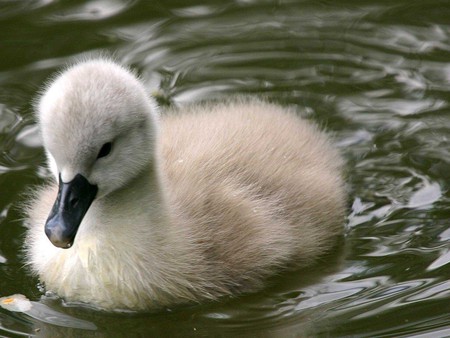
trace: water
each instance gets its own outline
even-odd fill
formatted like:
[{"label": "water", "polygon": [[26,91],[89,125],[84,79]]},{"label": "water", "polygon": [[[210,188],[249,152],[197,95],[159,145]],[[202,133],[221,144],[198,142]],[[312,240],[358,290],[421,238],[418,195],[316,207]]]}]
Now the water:
[{"label": "water", "polygon": [[[21,293],[39,304],[32,316],[0,309],[0,335],[19,337],[29,333],[44,336],[230,336],[292,337],[303,336],[450,336],[450,263],[450,203],[449,198],[450,150],[450,6],[447,1],[430,0],[416,1],[280,1],[263,0],[209,1],[37,1],[0,1],[0,296]],[[60,67],[85,53],[112,53],[120,60],[134,67],[148,84],[149,92],[157,95],[162,105],[187,103],[239,93],[261,95],[281,104],[292,106],[333,133],[348,163],[348,178],[351,194],[346,243],[342,256],[314,269],[276,277],[264,292],[216,303],[180,308],[153,314],[110,314],[64,302],[51,295],[45,296],[23,266],[21,250],[23,235],[19,203],[28,186],[41,183],[48,173],[41,168],[44,158],[32,113],[32,101],[44,81]]]}]

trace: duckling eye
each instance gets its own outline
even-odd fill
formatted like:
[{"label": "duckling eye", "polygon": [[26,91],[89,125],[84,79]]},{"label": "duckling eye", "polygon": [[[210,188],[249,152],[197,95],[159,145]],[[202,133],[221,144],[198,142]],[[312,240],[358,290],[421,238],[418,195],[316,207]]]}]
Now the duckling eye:
[{"label": "duckling eye", "polygon": [[112,142],[106,142],[101,148],[97,156],[97,159],[108,156],[110,154],[112,147]]}]

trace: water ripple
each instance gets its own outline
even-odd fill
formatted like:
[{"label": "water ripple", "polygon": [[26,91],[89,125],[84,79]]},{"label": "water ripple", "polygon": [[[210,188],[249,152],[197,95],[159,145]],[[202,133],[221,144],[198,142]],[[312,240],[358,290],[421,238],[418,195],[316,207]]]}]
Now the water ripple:
[{"label": "water ripple", "polygon": [[[95,323],[101,334],[160,334],[213,336],[217,334],[235,336],[249,329],[256,335],[261,332],[270,336],[350,336],[413,335],[421,332],[447,335],[450,265],[448,220],[450,216],[450,111],[448,95],[450,86],[448,3],[438,0],[415,2],[403,0],[393,4],[383,1],[329,3],[313,1],[244,1],[200,3],[86,0],[79,2],[32,1],[8,3],[0,15],[1,32],[5,33],[0,74],[0,188],[8,193],[1,194],[0,249],[1,289],[32,294],[36,292],[33,281],[18,267],[20,240],[5,241],[4,238],[21,238],[11,206],[16,202],[25,185],[48,174],[40,166],[42,162],[41,140],[30,116],[32,108],[28,105],[40,85],[55,69],[81,55],[97,52],[113,52],[117,58],[136,68],[152,93],[164,104],[181,104],[239,93],[257,94],[293,107],[335,134],[336,143],[348,161],[347,175],[351,191],[352,208],[348,220],[345,255],[333,270],[292,272],[275,286],[261,293],[219,303],[167,312],[159,315],[117,316],[93,313],[82,307],[64,307],[57,299],[50,305],[60,311]],[[5,330],[11,322],[23,333],[31,333],[34,327],[21,317],[12,318],[1,313],[0,330]],[[37,318],[38,326],[51,337],[66,334]]]},{"label": "water ripple", "polygon": [[55,12],[46,18],[46,21],[51,22],[53,21],[58,22],[74,21],[95,20],[102,20],[119,14],[129,8],[135,1],[131,0],[92,0],[80,5],[67,8],[67,7],[60,11]]}]

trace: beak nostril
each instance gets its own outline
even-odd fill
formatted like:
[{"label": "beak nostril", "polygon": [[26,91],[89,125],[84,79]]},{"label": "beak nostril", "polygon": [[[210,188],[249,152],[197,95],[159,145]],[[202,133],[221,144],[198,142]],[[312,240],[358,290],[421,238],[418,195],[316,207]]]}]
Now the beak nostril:
[{"label": "beak nostril", "polygon": [[70,199],[70,201],[69,202],[71,207],[74,208],[76,207],[79,201],[79,198],[75,198],[77,197]]}]

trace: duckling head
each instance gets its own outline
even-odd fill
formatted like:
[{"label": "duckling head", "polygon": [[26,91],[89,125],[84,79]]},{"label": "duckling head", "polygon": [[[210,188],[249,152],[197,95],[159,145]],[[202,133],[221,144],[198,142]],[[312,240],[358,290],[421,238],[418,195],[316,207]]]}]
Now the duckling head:
[{"label": "duckling head", "polygon": [[44,145],[51,170],[59,182],[58,194],[45,226],[45,231],[51,242],[57,247],[68,248],[72,245],[79,226],[89,208],[95,199],[100,199],[124,186],[152,163],[157,132],[157,116],[154,103],[147,95],[142,84],[130,71],[110,61],[104,60],[91,60],[76,65],[65,70],[50,83],[38,101],[36,108]]}]

